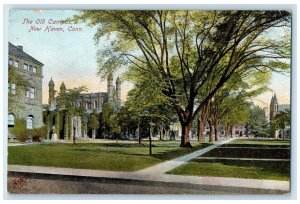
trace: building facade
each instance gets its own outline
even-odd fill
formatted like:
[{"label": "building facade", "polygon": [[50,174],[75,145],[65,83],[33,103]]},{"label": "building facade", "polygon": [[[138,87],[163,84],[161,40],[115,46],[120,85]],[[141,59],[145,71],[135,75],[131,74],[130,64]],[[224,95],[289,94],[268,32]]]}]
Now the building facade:
[{"label": "building facade", "polygon": [[61,95],[67,92],[67,88],[63,81],[58,90],[59,94],[56,95],[55,84],[52,77],[48,84],[49,90],[49,94],[48,105],[44,111],[45,115],[48,119],[45,120],[48,126],[49,131],[47,139],[50,140],[72,140],[74,136],[77,139],[86,139],[91,138],[95,139],[97,134],[88,134],[91,132],[88,124],[90,119],[91,115],[95,113],[98,115],[102,113],[104,104],[108,104],[112,107],[115,112],[119,111],[121,106],[121,81],[119,77],[116,80],[115,87],[113,84],[113,78],[112,74],[109,74],[107,80],[107,92],[85,93],[80,95],[80,97],[74,101],[72,101],[72,107],[79,109],[79,108],[84,110],[84,113],[80,115],[76,114],[70,114],[65,107],[64,101],[60,99],[59,95]]},{"label": "building facade", "polygon": [[[23,50],[23,46],[16,46],[9,42],[9,66],[8,64],[10,74],[13,73],[12,75],[20,77],[23,80],[27,82],[26,86],[19,84],[17,79],[10,81],[11,77],[9,76],[8,86],[9,90],[8,117],[8,127],[13,128],[15,124],[15,119],[17,118],[26,120],[26,128],[31,129],[38,128],[44,125],[43,120],[42,95],[43,66],[43,63],[31,56]],[[9,137],[11,136],[9,133]]]}]

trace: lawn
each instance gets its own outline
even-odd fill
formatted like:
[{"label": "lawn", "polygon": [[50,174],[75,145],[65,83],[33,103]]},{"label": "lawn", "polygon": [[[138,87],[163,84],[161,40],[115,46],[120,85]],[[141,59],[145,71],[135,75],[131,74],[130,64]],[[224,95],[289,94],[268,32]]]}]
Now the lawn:
[{"label": "lawn", "polygon": [[289,180],[290,174],[289,175],[290,169],[290,162],[282,162],[260,161],[251,161],[221,160],[199,161],[194,161],[194,160],[186,164],[174,169],[168,172],[170,174],[190,175],[205,176],[242,178],[262,179],[281,180]]},{"label": "lawn", "polygon": [[276,146],[288,146],[290,145],[290,141],[285,140],[281,140],[265,139],[237,139],[228,143],[227,145],[235,144],[251,146],[260,146],[262,145],[271,147],[275,145]]},{"label": "lawn", "polygon": [[149,154],[149,148],[148,143],[144,142],[143,144],[115,142],[109,143],[91,143],[69,144],[38,144],[18,146],[8,146],[8,164],[14,164],[36,166],[48,166],[74,168],[91,169],[122,171],[133,171],[145,168],[159,163],[168,160],[184,155],[208,146],[209,144],[201,144],[194,143],[194,148],[191,149],[179,147],[179,141],[154,141],[152,151],[153,153],[151,157]]},{"label": "lawn", "polygon": [[261,179],[284,180],[289,180],[290,176],[290,161],[264,161],[250,160],[246,161],[234,159],[224,160],[221,158],[256,158],[285,159],[290,159],[290,154],[289,143],[287,142],[252,140],[236,140],[228,144],[222,145],[221,148],[214,149],[203,155],[203,157],[217,157],[221,159],[202,159],[200,157],[193,160],[168,172],[170,174],[190,175],[205,176],[228,177]]}]

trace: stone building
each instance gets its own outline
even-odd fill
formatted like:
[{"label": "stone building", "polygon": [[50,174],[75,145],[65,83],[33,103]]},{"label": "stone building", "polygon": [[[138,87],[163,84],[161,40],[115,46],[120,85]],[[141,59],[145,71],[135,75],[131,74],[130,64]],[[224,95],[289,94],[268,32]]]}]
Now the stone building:
[{"label": "stone building", "polygon": [[[270,106],[270,116],[269,120],[271,125],[274,118],[276,115],[277,114],[282,111],[286,111],[290,110],[290,104],[279,104],[276,94],[274,94],[271,99]],[[290,139],[290,127],[288,127],[283,130],[276,130],[274,134],[275,138],[281,138],[283,134],[285,140],[286,139]]]},{"label": "stone building", "polygon": [[[59,96],[56,96],[55,84],[52,77],[48,85],[49,87],[49,94],[48,105],[45,110],[45,117],[47,117],[47,123],[49,131],[47,139],[52,140],[72,140],[73,136],[77,139],[87,139],[92,135],[88,133],[91,131],[88,126],[89,118],[93,112],[99,114],[102,112],[104,104],[110,104],[114,111],[119,111],[121,106],[121,81],[119,77],[116,80],[116,86],[113,85],[113,78],[112,74],[109,74],[107,80],[107,92],[86,93],[82,94],[77,100],[72,102],[72,107],[80,108],[84,110],[81,114],[70,115],[65,107],[64,101],[60,100]],[[66,86],[63,81],[59,89],[59,94],[65,93],[67,90]],[[93,135],[93,139],[97,136]]]},{"label": "stone building", "polygon": [[8,81],[9,94],[8,115],[8,125],[9,129],[14,127],[16,118],[22,119],[26,119],[26,128],[31,129],[38,128],[44,125],[43,122],[42,94],[43,65],[44,64],[33,57],[28,54],[23,50],[23,46],[16,46],[9,42],[9,54],[8,52],[9,60],[9,69],[13,69],[14,73],[21,77],[28,82],[28,86],[24,87],[18,86],[16,82]]}]

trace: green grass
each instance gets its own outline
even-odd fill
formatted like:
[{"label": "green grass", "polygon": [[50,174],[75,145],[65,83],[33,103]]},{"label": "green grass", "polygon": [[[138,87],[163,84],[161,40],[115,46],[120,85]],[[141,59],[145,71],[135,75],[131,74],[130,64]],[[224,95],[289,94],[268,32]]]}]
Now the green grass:
[{"label": "green grass", "polygon": [[8,163],[13,164],[35,166],[48,166],[72,168],[93,169],[121,171],[132,171],[142,169],[156,164],[200,149],[209,145],[207,144],[197,145],[197,143],[193,144],[194,148],[190,149],[184,148],[179,148],[179,141],[154,141],[152,151],[154,155],[150,156],[149,151],[148,143],[144,142],[144,144],[122,143],[97,143],[99,144],[91,143],[69,144],[39,144],[19,146],[8,146]]},{"label": "green grass", "polygon": [[201,156],[206,157],[220,157],[241,158],[255,158],[276,159],[290,159],[290,149],[286,148],[270,149],[272,148],[256,148],[258,147],[252,148],[243,147],[241,148],[232,148],[228,147],[226,148],[216,148],[210,151],[203,155]]},{"label": "green grass", "polygon": [[290,164],[289,162],[277,162],[255,161],[221,161],[199,162],[193,161],[172,170],[168,172],[169,174],[190,175],[205,176],[224,177],[243,178],[260,179],[283,180],[289,180]]},{"label": "green grass", "polygon": [[[205,159],[197,158],[166,173],[172,174],[206,176],[227,177],[244,178],[261,179],[282,180],[290,180],[290,161],[254,161],[232,160],[210,159]],[[235,140],[228,144],[222,145],[222,147],[243,147],[241,148],[217,148],[203,155],[206,157],[229,157],[238,158],[242,157],[247,158],[263,158],[286,159],[290,158],[289,142],[284,141],[254,140]],[[252,148],[254,147],[258,147],[258,149]],[[259,149],[260,146],[264,149]]]},{"label": "green grass", "polygon": [[237,139],[227,143],[230,144],[235,144],[248,145],[255,146],[262,145],[273,146],[275,145],[288,146],[290,145],[290,141],[279,140],[275,140],[259,139],[261,140],[253,139]]}]

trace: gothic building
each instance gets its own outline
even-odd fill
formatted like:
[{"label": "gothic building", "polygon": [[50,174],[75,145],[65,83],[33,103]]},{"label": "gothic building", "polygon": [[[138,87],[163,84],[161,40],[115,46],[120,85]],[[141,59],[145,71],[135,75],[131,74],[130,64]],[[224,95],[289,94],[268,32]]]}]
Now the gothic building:
[{"label": "gothic building", "polygon": [[[285,111],[290,110],[290,104],[279,104],[276,94],[274,94],[271,99],[270,106],[270,114],[269,121],[270,119],[270,124],[272,124],[272,122],[277,113],[279,113],[281,111]],[[289,139],[290,131],[290,127],[289,127],[284,130],[276,130],[274,134],[275,138],[278,138],[282,136],[280,135],[283,135],[288,136],[284,139]]]},{"label": "gothic building", "polygon": [[[81,95],[79,98],[72,102],[72,107],[82,108],[84,111],[84,115],[72,115],[68,114],[68,113],[63,100],[61,100],[59,96],[56,96],[55,84],[52,77],[48,85],[49,87],[49,94],[48,105],[45,111],[45,122],[48,126],[49,131],[47,139],[50,140],[71,140],[74,135],[76,139],[87,139],[91,136],[88,124],[90,116],[93,112],[100,114],[103,109],[103,105],[107,103],[110,104],[114,111],[119,111],[121,106],[121,82],[119,76],[116,80],[115,87],[113,84],[113,75],[109,73],[107,80],[107,92],[86,93]],[[59,89],[60,94],[66,93],[67,89],[63,81]],[[96,137],[94,134],[92,137]]]},{"label": "gothic building", "polygon": [[[9,54],[8,67],[10,74],[21,77],[24,81],[29,82],[27,86],[20,84],[20,80],[16,79],[8,82],[9,101],[8,106],[8,126],[9,130],[15,126],[15,118],[26,120],[26,128],[31,129],[38,128],[44,125],[43,122],[42,94],[43,65],[42,63],[27,53],[23,51],[23,46],[16,46],[9,42]],[[9,137],[14,137],[9,134]],[[9,79],[10,80],[12,76],[10,76]]]}]

